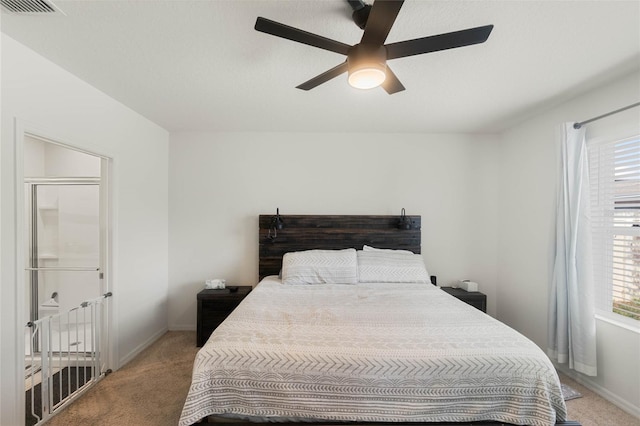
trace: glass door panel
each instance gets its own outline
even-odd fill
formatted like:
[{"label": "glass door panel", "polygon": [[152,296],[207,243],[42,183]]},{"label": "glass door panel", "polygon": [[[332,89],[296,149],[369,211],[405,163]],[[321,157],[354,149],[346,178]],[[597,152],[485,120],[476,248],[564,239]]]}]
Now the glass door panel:
[{"label": "glass door panel", "polygon": [[31,219],[30,276],[31,284],[29,294],[31,305],[31,320],[56,313],[54,307],[58,307],[60,312],[65,312],[85,301],[99,296],[101,292],[99,276],[100,268],[100,248],[99,185],[94,183],[87,184],[69,183],[37,183],[32,185]]},{"label": "glass door panel", "polygon": [[84,185],[74,184],[52,185],[37,185],[37,210],[38,218],[36,231],[38,238],[38,259],[45,263],[49,260],[54,260],[47,267],[55,263],[59,266],[76,267],[98,267],[100,260],[99,185]]}]

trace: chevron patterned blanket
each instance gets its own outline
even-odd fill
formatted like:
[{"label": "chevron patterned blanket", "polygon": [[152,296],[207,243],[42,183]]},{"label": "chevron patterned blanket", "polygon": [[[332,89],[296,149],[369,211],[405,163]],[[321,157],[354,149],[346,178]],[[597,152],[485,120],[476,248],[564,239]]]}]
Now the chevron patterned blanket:
[{"label": "chevron patterned blanket", "polygon": [[284,285],[275,277],[267,277],[215,331],[195,359],[191,386],[179,424],[188,425],[212,414],[261,421],[304,421],[322,420],[376,422],[448,422],[497,421],[520,425],[551,425],[566,418],[566,410],[557,374],[547,357],[535,344],[514,330],[433,286],[424,284],[360,284]]}]

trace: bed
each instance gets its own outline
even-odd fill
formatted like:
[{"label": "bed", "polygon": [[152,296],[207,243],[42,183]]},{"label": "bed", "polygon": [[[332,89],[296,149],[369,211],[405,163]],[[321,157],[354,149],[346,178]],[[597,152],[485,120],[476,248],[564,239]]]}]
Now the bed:
[{"label": "bed", "polygon": [[[481,424],[579,425],[566,420],[566,409],[555,370],[545,354],[532,342],[510,328],[430,284],[427,270],[398,275],[394,259],[406,261],[420,251],[420,216],[411,217],[411,229],[397,229],[397,216],[285,216],[286,225],[273,239],[271,234],[272,216],[260,216],[260,282],[242,303],[215,331],[195,359],[191,386],[179,424],[189,425],[209,416],[255,422],[317,422],[328,424],[345,422],[376,423]],[[316,264],[329,265],[331,279],[321,275],[318,285],[300,285],[294,266],[305,262],[312,247]],[[394,274],[380,273],[379,262],[387,262]],[[390,249],[367,253],[362,248],[366,245]],[[353,258],[359,268],[354,281]]]}]

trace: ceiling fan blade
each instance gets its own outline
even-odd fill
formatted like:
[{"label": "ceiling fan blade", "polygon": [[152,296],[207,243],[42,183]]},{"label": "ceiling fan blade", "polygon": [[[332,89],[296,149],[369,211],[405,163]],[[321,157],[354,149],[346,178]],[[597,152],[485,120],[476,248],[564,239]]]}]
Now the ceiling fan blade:
[{"label": "ceiling fan blade", "polygon": [[403,4],[404,0],[378,0],[373,3],[371,11],[369,15],[363,36],[361,40],[361,44],[383,45],[390,31]]},{"label": "ceiling fan blade", "polygon": [[254,26],[255,30],[315,47],[341,54],[348,55],[348,50],[351,46],[325,37],[308,32],[283,24],[264,18],[258,17]]},{"label": "ceiling fan blade", "polygon": [[405,88],[394,73],[391,70],[387,65],[386,73],[386,77],[384,81],[381,86],[389,95],[405,90]]},{"label": "ceiling fan blade", "polygon": [[478,27],[454,32],[394,43],[386,45],[388,60],[432,52],[461,47],[485,42],[493,29],[493,25]]},{"label": "ceiling fan blade", "polygon": [[348,66],[346,61],[333,68],[303,83],[297,86],[297,88],[307,91],[316,87],[319,85],[324,83],[348,71]]}]

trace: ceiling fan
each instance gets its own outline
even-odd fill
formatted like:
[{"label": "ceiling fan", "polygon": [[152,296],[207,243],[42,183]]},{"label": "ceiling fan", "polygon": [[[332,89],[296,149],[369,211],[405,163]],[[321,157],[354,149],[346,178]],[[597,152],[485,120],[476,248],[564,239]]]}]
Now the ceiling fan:
[{"label": "ceiling fan", "polygon": [[354,10],[352,17],[358,26],[364,30],[360,43],[353,46],[267,19],[262,17],[258,17],[254,28],[258,31],[348,56],[346,61],[327,71],[301,84],[297,88],[304,90],[310,90],[348,71],[348,81],[353,87],[367,89],[381,86],[389,95],[406,89],[385,62],[389,60],[421,54],[482,43],[487,40],[494,26],[489,25],[389,44],[384,43],[405,0],[376,0],[372,6],[365,3],[361,0],[347,0]]}]

